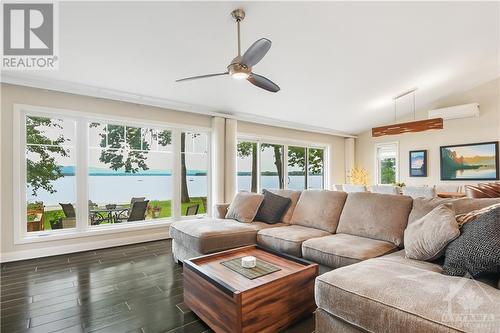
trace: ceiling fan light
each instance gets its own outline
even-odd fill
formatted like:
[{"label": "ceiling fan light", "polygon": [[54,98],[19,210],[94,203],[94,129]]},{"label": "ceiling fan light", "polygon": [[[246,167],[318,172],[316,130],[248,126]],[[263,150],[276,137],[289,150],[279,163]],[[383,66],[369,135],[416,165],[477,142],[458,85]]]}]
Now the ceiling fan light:
[{"label": "ceiling fan light", "polygon": [[233,78],[239,80],[247,79],[249,76],[249,74],[244,72],[234,72],[236,73],[232,73],[231,76]]}]

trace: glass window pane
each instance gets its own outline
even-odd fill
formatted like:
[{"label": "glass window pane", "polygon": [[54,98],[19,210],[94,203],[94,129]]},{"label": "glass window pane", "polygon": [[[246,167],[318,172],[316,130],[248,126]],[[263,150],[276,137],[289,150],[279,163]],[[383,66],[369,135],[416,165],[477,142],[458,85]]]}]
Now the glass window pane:
[{"label": "glass window pane", "polygon": [[237,181],[238,191],[242,191],[257,192],[257,143],[254,142],[240,141],[237,147],[237,170],[238,174]]},{"label": "glass window pane", "polygon": [[131,127],[126,127],[126,133],[127,137],[126,139],[128,146],[129,149],[135,150],[139,150],[143,149],[142,146],[142,132],[141,128]]},{"label": "glass window pane", "polygon": [[396,182],[397,164],[397,150],[398,146],[395,144],[384,144],[377,147],[377,157],[376,155],[377,163],[377,174],[378,178],[377,180],[379,184],[393,184]]},{"label": "glass window pane", "polygon": [[75,152],[72,139],[75,135],[75,122],[71,120],[65,120],[43,117],[31,117],[26,117],[26,126],[27,144],[25,149],[26,157],[26,177],[27,181],[26,188],[27,213],[26,220],[28,232],[47,230],[74,228],[76,224],[76,216],[75,205],[76,201]]},{"label": "glass window pane", "polygon": [[288,171],[287,184],[289,189],[299,190],[303,190],[306,186],[305,157],[306,152],[306,148],[302,147],[298,147],[288,146]]},{"label": "glass window pane", "polygon": [[[95,133],[88,139],[91,141],[107,132],[108,148],[103,148],[92,145],[89,150],[89,225],[106,225],[131,221],[153,221],[154,219],[171,217],[173,153],[166,151],[153,150],[153,134],[156,130],[146,128],[105,125],[93,126],[89,123],[90,133]],[[169,135],[165,142],[166,145],[171,144]],[[125,145],[124,136],[126,130],[127,145]],[[113,149],[116,145],[120,149]]]},{"label": "glass window pane", "polygon": [[312,148],[308,148],[308,188],[313,189],[324,189],[324,149]]},{"label": "glass window pane", "polygon": [[158,143],[158,150],[161,151],[168,151],[172,152],[173,151],[172,138],[172,132],[167,130],[158,130],[154,135]]},{"label": "glass window pane", "polygon": [[204,214],[207,209],[208,183],[208,135],[204,133],[181,132],[181,215],[193,215]]},{"label": "glass window pane", "polygon": [[394,184],[396,181],[396,159],[394,158],[384,158],[380,160],[380,164],[379,168],[380,172],[380,184]]},{"label": "glass window pane", "polygon": [[114,148],[120,148],[124,146],[125,140],[125,127],[120,125],[109,125],[109,124],[106,126],[107,130],[107,147]]},{"label": "glass window pane", "polygon": [[283,145],[267,144],[263,143],[265,144],[261,144],[260,161],[260,171],[261,189],[276,189],[283,188]]}]

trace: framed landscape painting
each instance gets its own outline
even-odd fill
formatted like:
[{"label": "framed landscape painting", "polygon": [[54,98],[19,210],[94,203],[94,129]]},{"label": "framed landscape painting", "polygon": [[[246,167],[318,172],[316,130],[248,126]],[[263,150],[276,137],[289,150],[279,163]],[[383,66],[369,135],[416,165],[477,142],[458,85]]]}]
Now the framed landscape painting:
[{"label": "framed landscape painting", "polygon": [[412,177],[427,177],[427,151],[425,150],[418,150],[416,151],[410,151],[409,154],[409,166],[410,164],[409,172],[409,176]]},{"label": "framed landscape painting", "polygon": [[464,145],[440,146],[440,158],[441,180],[499,180],[498,142],[484,142],[486,143],[462,144]]}]

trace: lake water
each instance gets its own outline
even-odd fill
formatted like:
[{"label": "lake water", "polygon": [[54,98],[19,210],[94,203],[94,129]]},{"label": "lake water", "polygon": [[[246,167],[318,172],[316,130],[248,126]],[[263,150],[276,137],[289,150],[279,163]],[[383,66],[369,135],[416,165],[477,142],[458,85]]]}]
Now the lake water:
[{"label": "lake water", "polygon": [[[170,200],[172,197],[172,181],[171,176],[89,176],[89,199],[98,204],[119,203],[128,203],[132,197],[145,197],[149,200]],[[28,202],[43,201],[46,206],[57,206],[59,203],[76,202],[75,181],[75,176],[66,176],[51,183],[56,191],[53,195],[45,191],[39,191],[37,197],[33,197],[28,189]],[[207,176],[188,176],[188,190],[191,197],[207,196]],[[304,177],[298,176],[289,176],[288,188],[293,189],[303,189]],[[263,176],[261,180],[263,188],[278,188],[279,184],[276,176]],[[238,189],[250,190],[251,176],[238,176]],[[322,188],[322,176],[310,176],[309,181],[311,188]]]},{"label": "lake water", "polygon": [[485,179],[495,179],[496,173],[496,169],[492,168],[481,168],[477,169],[473,169],[457,170],[455,172],[455,179],[480,179],[478,178]]}]

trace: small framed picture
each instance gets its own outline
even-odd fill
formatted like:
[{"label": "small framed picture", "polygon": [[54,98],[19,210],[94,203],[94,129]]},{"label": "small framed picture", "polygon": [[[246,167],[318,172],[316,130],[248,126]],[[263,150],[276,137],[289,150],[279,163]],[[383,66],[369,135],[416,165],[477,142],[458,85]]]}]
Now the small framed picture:
[{"label": "small framed picture", "polygon": [[427,177],[427,150],[418,150],[414,151],[409,151],[409,177]]}]

